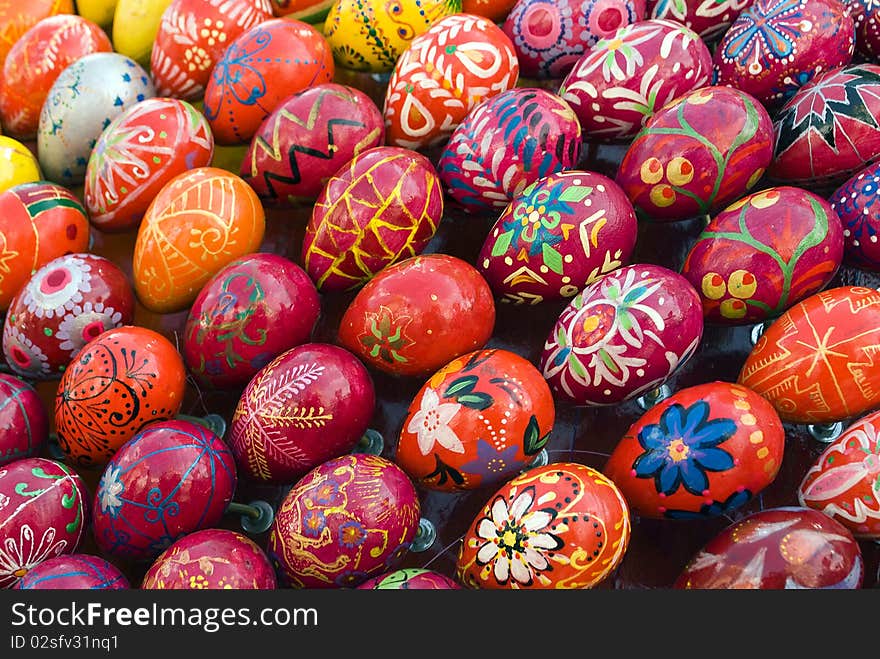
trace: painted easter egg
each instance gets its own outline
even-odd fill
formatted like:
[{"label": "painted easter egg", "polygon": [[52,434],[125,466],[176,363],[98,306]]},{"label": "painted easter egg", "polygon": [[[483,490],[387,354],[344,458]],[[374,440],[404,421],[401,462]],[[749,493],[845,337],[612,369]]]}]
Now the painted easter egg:
[{"label": "painted easter egg", "polygon": [[313,207],[302,244],[302,261],[307,272],[321,292],[350,290],[364,284],[384,268],[402,260],[420,254],[434,235],[443,216],[444,202],[442,184],[431,161],[417,152],[398,147],[380,146],[361,152],[332,176],[319,195]]},{"label": "painted easter egg", "polygon": [[712,56],[705,42],[690,29],[674,21],[654,19],[635,22],[621,28],[611,36],[598,41],[580,57],[562,81],[558,93],[572,107],[580,122],[584,138],[593,141],[627,141],[634,137],[655,112],[683,94],[708,84],[712,71]]},{"label": "painted easter egg", "polygon": [[62,70],[82,56],[96,52],[109,52],[113,50],[109,37],[98,25],[80,16],[69,14],[61,14],[45,18],[29,29],[11,48],[3,65],[3,74],[0,80],[0,119],[5,133],[23,139],[33,139],[38,129],[40,112],[52,85]]},{"label": "painted easter egg", "polygon": [[74,554],[64,554],[46,559],[32,568],[14,587],[18,590],[123,590],[131,588],[129,580],[118,567],[101,557],[87,554],[78,553]]},{"label": "painted easter egg", "polygon": [[316,466],[353,450],[366,430],[374,412],[376,396],[372,378],[362,363],[352,353],[338,346],[322,343],[305,343],[283,353],[263,367],[248,383],[240,397],[233,416],[228,439],[241,473],[257,481],[277,483],[292,483]]},{"label": "painted easter egg", "polygon": [[187,315],[182,354],[187,368],[201,385],[213,388],[243,387],[267,363],[285,351],[309,340],[320,313],[319,295],[313,282],[299,265],[280,255],[269,253],[257,253],[236,259],[220,271],[202,288]]},{"label": "painted easter egg", "polygon": [[491,97],[474,107],[452,133],[438,163],[438,171],[447,193],[468,212],[501,211],[530,184],[539,179],[561,171],[575,168],[580,158],[581,138],[580,123],[570,106],[555,93],[540,88],[516,87]]},{"label": "painted easter egg", "polygon": [[176,176],[195,168],[209,166],[214,150],[213,135],[203,115],[186,101],[169,98],[151,98],[135,104],[116,117],[102,132],[89,158],[86,170],[83,197],[91,223],[104,232],[119,232],[137,228],[151,202],[166,183]]},{"label": "painted easter egg", "polygon": [[872,60],[880,50],[880,13],[878,13],[878,6],[871,0],[843,0],[855,24],[856,48],[856,53],[868,61]]},{"label": "painted easter egg", "polygon": [[439,572],[422,568],[402,568],[371,578],[357,586],[358,589],[387,589],[396,590],[413,589],[417,590],[450,589],[459,589],[463,588],[455,580]]},{"label": "painted easter egg", "polygon": [[226,48],[243,32],[273,17],[269,0],[173,0],[162,14],[150,54],[150,68],[158,96],[179,98],[190,101],[196,101],[202,98],[213,67],[221,59]]},{"label": "painted easter egg", "polygon": [[25,2],[21,0],[0,0],[0,64],[4,63],[8,53],[23,34],[41,20],[47,17],[59,14],[75,14],[73,0],[36,0]]},{"label": "painted easter egg", "polygon": [[86,344],[106,330],[132,324],[134,316],[135,298],[131,285],[121,268],[105,257],[86,253],[78,253],[57,257],[38,270],[11,302],[3,326],[2,348],[6,361],[17,374],[35,380],[57,379]]},{"label": "painted easter egg", "polygon": [[76,13],[96,23],[109,32],[112,25],[113,18],[118,0],[76,0]]},{"label": "painted easter egg", "polygon": [[652,407],[633,423],[615,447],[602,472],[618,485],[635,515],[652,518],[683,519],[711,518],[726,514],[748,502],[774,480],[780,468],[784,451],[785,435],[781,420],[769,403],[757,393],[737,384],[715,381],[681,389]]},{"label": "painted easter egg", "polygon": [[496,486],[520,472],[532,462],[547,442],[555,420],[555,407],[552,394],[538,369],[527,359],[509,350],[487,349],[462,355],[439,370],[422,386],[410,405],[399,435],[395,460],[417,484],[430,489],[442,491],[470,490],[485,486]]},{"label": "painted easter egg", "polygon": [[537,304],[543,301],[569,298],[600,277],[628,262],[635,246],[637,234],[637,220],[631,203],[621,188],[610,178],[594,172],[571,170],[549,176],[532,183],[504,209],[483,244],[475,264],[496,295],[504,302]]},{"label": "painted easter egg", "polygon": [[45,405],[34,387],[23,379],[10,374],[0,373],[0,467],[15,460],[38,456],[46,445],[49,432],[49,420]]},{"label": "painted easter egg", "polygon": [[706,322],[729,325],[752,324],[775,318],[793,305],[825,287],[837,273],[843,257],[844,226],[830,204],[820,196],[801,188],[784,186],[768,188],[742,198],[713,217],[689,250],[681,271],[700,294]]},{"label": "painted easter egg", "polygon": [[261,125],[249,144],[241,163],[240,175],[256,192],[266,206],[289,207],[301,202],[314,203],[332,176],[355,157],[367,150],[384,145],[385,130],[381,113],[376,104],[367,94],[353,87],[332,83],[321,83],[294,94],[280,104]]},{"label": "painted easter egg", "polygon": [[182,358],[171,341],[154,330],[135,326],[124,326],[103,332],[86,345],[63,373],[55,397],[54,417],[59,445],[68,460],[82,467],[103,466],[123,444],[149,423],[169,419],[179,412],[185,388],[185,371]]},{"label": "painted easter egg", "polygon": [[59,462],[39,457],[30,457],[11,462],[0,468],[0,545],[4,549],[0,554],[0,589],[10,589],[34,567],[43,561],[58,555],[74,553],[77,549],[90,522],[89,494],[82,477],[69,467]]},{"label": "painted easter egg", "polygon": [[620,564],[628,548],[631,532],[630,512],[626,501],[615,484],[595,469],[579,463],[560,462],[530,469],[501,486],[474,518],[461,544],[456,564],[456,577],[467,587],[477,589],[589,589],[604,581]]},{"label": "painted easter egg", "polygon": [[234,459],[228,447],[218,436],[201,424],[180,420],[165,420],[151,423],[122,445],[104,469],[96,493],[93,506],[93,535],[98,549],[105,555],[133,561],[152,560],[182,536],[206,528],[217,526],[233,496],[237,482]]},{"label": "painted easter egg", "polygon": [[479,15],[488,18],[496,23],[502,23],[516,2],[516,0],[462,0],[462,13]]},{"label": "painted easter egg", "polygon": [[491,289],[485,280],[471,264],[455,256],[444,254],[426,254],[399,262],[384,269],[358,292],[344,312],[338,331],[338,341],[369,366],[388,373],[409,376],[428,376],[461,355],[483,347],[490,340],[495,324],[495,306]]},{"label": "painted easter egg", "polygon": [[682,275],[660,266],[649,264],[635,264],[618,268],[586,287],[563,309],[545,341],[540,362],[541,371],[557,397],[577,405],[600,406],[616,404],[633,398],[662,384],[690,359],[702,339],[704,326],[699,294]]},{"label": "painted easter egg", "polygon": [[286,495],[276,514],[267,543],[268,553],[283,585],[295,588],[332,588],[355,587],[372,577],[398,568],[418,531],[421,508],[416,489],[404,472],[392,461],[377,455],[358,453],[334,458],[314,468],[299,480]]},{"label": "painted easter egg", "polygon": [[761,179],[773,156],[773,125],[767,110],[752,96],[733,88],[721,86],[706,86],[685,93],[655,113],[629,145],[614,179],[625,191],[639,213],[654,221],[675,221],[716,212],[744,195]]},{"label": "painted easter egg", "polygon": [[476,105],[489,98],[516,86],[519,76],[519,62],[509,37],[492,21],[475,15],[456,14],[440,19],[425,33],[415,38],[397,60],[386,88],[383,111],[388,144],[413,149],[429,148],[443,143]]},{"label": "painted easter egg", "polygon": [[880,180],[880,163],[874,163],[862,169],[836,189],[829,197],[832,209],[837,213],[843,225],[844,243],[843,259],[847,263],[861,269],[880,271],[880,245],[877,240],[880,233],[880,204],[877,203]]},{"label": "painted easter egg", "polygon": [[775,151],[766,175],[772,180],[788,184],[839,185],[855,173],[880,158],[880,65],[865,63],[840,67],[821,73],[799,89],[775,115]]},{"label": "painted easter egg", "polygon": [[835,520],[812,509],[795,506],[783,506],[753,513],[729,525],[708,542],[687,564],[672,586],[677,589],[753,589],[770,590],[793,589],[860,589],[863,583],[864,563],[860,547],[847,528]]},{"label": "painted easter egg", "polygon": [[169,313],[182,310],[190,306],[203,286],[218,272],[235,259],[254,252],[260,247],[265,231],[265,212],[254,190],[237,175],[217,167],[200,167],[178,175],[165,184],[150,204],[139,226],[132,260],[134,287],[138,298],[145,307],[157,313]]},{"label": "painted easter egg", "polygon": [[7,136],[0,135],[0,193],[4,192],[15,186],[27,183],[35,182],[42,178],[39,162],[33,151],[19,141]]},{"label": "painted easter egg", "polygon": [[271,4],[272,10],[275,16],[286,16],[314,24],[322,23],[325,19],[334,0],[271,0]]},{"label": "painted easter egg", "polygon": [[772,111],[778,109],[801,87],[818,74],[850,63],[855,49],[854,21],[841,0],[755,0],[750,6],[743,10],[722,37],[714,53],[715,84],[732,86],[751,95]]},{"label": "painted easter egg", "polygon": [[0,216],[4,221],[0,233],[0,311],[6,311],[14,297],[36,271],[50,261],[65,254],[88,252],[90,228],[86,212],[78,198],[65,187],[46,181],[37,182],[22,184],[0,193]]},{"label": "painted easter egg", "polygon": [[841,286],[815,293],[789,309],[766,329],[748,355],[738,376],[739,383],[754,390],[769,400],[783,419],[795,423],[832,423],[866,413],[880,404],[880,372],[872,367],[875,347],[880,341],[880,293],[875,289]]},{"label": "painted easter egg", "polygon": [[523,77],[534,79],[560,79],[567,74],[582,55],[601,39],[612,38],[619,29],[645,19],[645,0],[517,0],[505,20],[502,27],[513,43]]},{"label": "painted easter egg", "polygon": [[276,588],[276,578],[272,565],[263,550],[252,540],[244,534],[225,529],[202,529],[182,536],[159,555],[147,571],[140,587],[146,590],[188,590],[211,589],[253,590],[270,590]]},{"label": "painted easter egg", "polygon": [[115,50],[120,53],[136,61],[146,68],[150,65],[151,52],[159,27],[163,13],[173,0],[117,0],[111,32]]},{"label": "painted easter egg", "polygon": [[695,31],[706,43],[715,42],[721,38],[742,10],[750,4],[753,0],[713,0],[709,3],[705,0],[647,0],[647,17],[653,19],[663,19],[676,21]]},{"label": "painted easter egg", "polygon": [[213,69],[204,91],[204,113],[208,120],[217,143],[223,145],[245,144],[251,140],[265,118],[292,94],[315,85],[332,81],[334,76],[334,61],[328,44],[318,29],[311,25],[294,19],[278,18],[264,21],[243,32],[230,43]]}]

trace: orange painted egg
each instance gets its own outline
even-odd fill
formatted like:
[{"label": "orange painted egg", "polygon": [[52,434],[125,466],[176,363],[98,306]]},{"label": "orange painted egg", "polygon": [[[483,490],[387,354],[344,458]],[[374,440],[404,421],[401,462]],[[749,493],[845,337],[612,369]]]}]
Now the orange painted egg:
[{"label": "orange painted egg", "polygon": [[769,403],[755,392],[737,384],[715,381],[682,389],[651,408],[633,424],[614,449],[603,471],[622,491],[634,514],[648,518],[691,519],[710,518],[727,514],[748,502],[774,480],[781,466],[785,441],[785,435],[781,420]]},{"label": "orange painted egg", "polygon": [[555,419],[555,407],[551,391],[537,368],[525,358],[508,350],[488,349],[472,352],[454,360],[435,373],[418,392],[410,406],[399,436],[395,460],[415,482],[429,489],[445,491],[467,490],[496,485],[512,477],[530,464],[548,441]]},{"label": "orange painted egg", "polygon": [[238,176],[226,170],[212,167],[201,167],[183,173],[167,182],[150,204],[139,227],[133,258],[133,271],[135,291],[142,304],[155,313],[168,313],[183,310],[192,304],[204,284],[233,260],[256,251],[262,242],[265,230],[265,213],[255,192]]},{"label": "orange painted egg", "polygon": [[503,485],[477,514],[466,533],[457,558],[456,576],[466,587],[484,589],[589,589],[607,579],[620,564],[628,548],[631,532],[630,512],[626,501],[615,484],[593,468],[578,463],[560,462],[528,470]]},{"label": "orange painted egg", "polygon": [[75,14],[74,0],[0,0],[0,64],[4,63],[8,53],[22,35],[29,29],[41,20],[47,17],[59,14]]},{"label": "orange painted egg", "polygon": [[59,444],[69,463],[84,467],[104,466],[123,444],[150,422],[170,419],[178,413],[182,404],[185,384],[185,370],[182,358],[169,339],[155,331],[138,326],[124,326],[103,332],[85,346],[71,363],[60,379],[55,399],[55,423]]},{"label": "orange painted egg", "polygon": [[747,357],[738,378],[739,383],[756,391],[771,403],[783,420],[798,423],[832,423],[863,414],[880,405],[880,370],[873,366],[876,347],[880,341],[880,293],[875,289],[843,286],[824,290],[807,298],[787,311],[765,330]]},{"label": "orange painted egg", "polygon": [[503,22],[515,4],[517,0],[462,0],[462,12],[470,14],[474,14],[488,18],[497,23]]}]

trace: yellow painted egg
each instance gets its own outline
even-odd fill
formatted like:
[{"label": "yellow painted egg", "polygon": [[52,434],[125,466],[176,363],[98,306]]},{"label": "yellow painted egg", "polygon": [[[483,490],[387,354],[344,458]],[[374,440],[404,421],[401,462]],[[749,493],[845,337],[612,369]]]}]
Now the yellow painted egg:
[{"label": "yellow painted egg", "polygon": [[22,143],[7,136],[0,136],[0,193],[16,185],[37,181],[41,179],[41,174],[38,162],[34,154]]},{"label": "yellow painted egg", "polygon": [[112,25],[112,40],[116,51],[133,59],[145,67],[149,67],[153,44],[159,29],[161,17],[166,8],[171,4],[172,0],[117,0]]},{"label": "yellow painted egg", "polygon": [[76,10],[79,15],[94,22],[103,28],[107,28],[112,25],[115,11],[119,0],[77,0],[76,5]]}]

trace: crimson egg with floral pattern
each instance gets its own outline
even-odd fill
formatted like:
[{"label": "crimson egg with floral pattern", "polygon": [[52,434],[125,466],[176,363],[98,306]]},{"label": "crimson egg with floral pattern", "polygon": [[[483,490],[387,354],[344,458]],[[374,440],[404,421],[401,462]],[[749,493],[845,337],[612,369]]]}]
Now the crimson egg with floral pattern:
[{"label": "crimson egg with floral pattern", "polygon": [[0,467],[15,460],[37,456],[44,450],[49,434],[49,422],[48,413],[42,399],[36,389],[25,380],[12,374],[0,373]]},{"label": "crimson egg with floral pattern", "polygon": [[63,554],[44,560],[32,568],[14,587],[18,590],[121,590],[130,589],[131,585],[128,578],[117,566],[101,557],[82,553]]}]

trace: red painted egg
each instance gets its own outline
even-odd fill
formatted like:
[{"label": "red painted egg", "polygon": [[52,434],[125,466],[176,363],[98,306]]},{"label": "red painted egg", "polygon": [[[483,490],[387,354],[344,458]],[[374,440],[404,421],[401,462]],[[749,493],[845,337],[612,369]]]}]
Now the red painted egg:
[{"label": "red painted egg", "polygon": [[489,349],[472,352],[454,360],[436,372],[421,388],[410,405],[398,438],[395,460],[417,484],[430,489],[444,491],[472,490],[485,486],[496,486],[525,469],[546,444],[555,421],[555,405],[549,388],[536,367],[524,357],[508,350]]},{"label": "red painted egg", "polygon": [[282,353],[309,340],[320,313],[319,295],[312,281],[300,266],[286,258],[273,253],[257,253],[237,259],[218,272],[201,290],[187,315],[182,354],[187,368],[201,385],[214,388],[243,387],[267,363]]},{"label": "red painted egg", "polygon": [[462,12],[486,17],[497,23],[502,23],[517,0],[462,0]]},{"label": "red painted egg", "polygon": [[866,167],[855,174],[832,193],[829,198],[832,208],[840,218],[843,226],[844,240],[844,261],[860,269],[880,272],[880,243],[877,238],[880,234],[880,204],[877,203],[880,180],[880,163],[875,163]]},{"label": "red painted egg", "polygon": [[5,220],[0,228],[0,313],[7,310],[13,298],[39,268],[55,258],[66,254],[87,252],[89,248],[89,221],[81,202],[66,188],[50,182],[41,181],[14,186],[0,194],[0,216]]},{"label": "red painted egg", "polygon": [[620,564],[628,548],[631,531],[630,510],[618,487],[599,472],[583,464],[560,462],[528,470],[503,485],[477,514],[466,533],[457,558],[456,575],[468,588],[491,589],[589,589],[604,581]]},{"label": "red painted egg", "polygon": [[320,194],[313,208],[303,241],[302,258],[306,270],[321,292],[350,290],[364,284],[384,268],[401,260],[420,254],[434,235],[443,216],[444,202],[442,185],[432,164],[426,157],[416,152],[398,147],[382,146],[363,151],[332,176]]},{"label": "red painted egg", "polygon": [[459,589],[463,588],[454,580],[441,573],[432,570],[420,568],[402,568],[376,577],[371,578],[357,586],[358,589],[380,589],[403,590],[413,589],[417,590],[452,589]]},{"label": "red painted egg", "polygon": [[272,565],[263,550],[246,535],[226,529],[203,529],[184,535],[161,553],[146,572],[140,587],[145,590],[187,590],[210,589],[254,590],[270,590],[276,588],[276,577]]},{"label": "red painted egg", "polygon": [[94,500],[93,535],[98,548],[103,554],[122,559],[136,561],[152,560],[182,536],[206,528],[217,526],[233,496],[237,482],[234,459],[226,444],[219,437],[202,425],[188,421],[165,420],[151,423],[136,434],[118,450],[105,467]]},{"label": "red painted egg", "polygon": [[677,589],[755,589],[770,590],[793,589],[860,589],[863,581],[864,563],[860,547],[846,527],[817,511],[795,506],[786,506],[759,511],[737,521],[723,530],[705,545],[688,563],[673,585]]},{"label": "red painted egg", "polygon": [[880,14],[878,6],[871,0],[844,0],[844,3],[849,11],[855,25],[856,45],[856,53],[870,62],[880,51]]},{"label": "red painted egg", "polygon": [[773,125],[767,110],[752,96],[736,89],[720,86],[708,86],[693,90],[677,98],[654,114],[631,143],[623,157],[615,180],[625,191],[639,213],[654,221],[677,221],[718,211],[744,195],[761,179],[773,156]]},{"label": "red painted egg", "polygon": [[320,343],[305,343],[283,353],[257,372],[242,392],[233,416],[228,441],[233,451],[241,473],[254,480],[276,483],[293,483],[314,467],[353,450],[366,430],[375,409],[375,392],[372,379],[364,366],[352,353],[335,345]]},{"label": "red painted egg", "polygon": [[519,62],[509,37],[494,22],[479,16],[459,13],[440,19],[423,34],[415,38],[397,60],[386,88],[383,110],[388,144],[413,149],[428,148],[443,143],[476,105],[489,98],[516,86],[519,76]]},{"label": "red painted egg", "polygon": [[859,419],[847,428],[845,432],[827,447],[806,473],[798,489],[798,500],[800,504],[819,511],[847,527],[856,538],[880,540],[880,442],[877,437],[880,426],[880,412],[875,411]]},{"label": "red painted egg", "polygon": [[325,19],[334,0],[271,0],[272,9],[275,16],[287,16],[301,20],[309,23],[316,24],[320,23]]},{"label": "red painted egg", "polygon": [[10,367],[21,376],[37,380],[58,379],[86,344],[106,330],[132,324],[134,316],[135,298],[131,284],[121,268],[105,257],[87,253],[78,253],[59,257],[46,264],[34,274],[11,302],[3,327],[3,354]]},{"label": "red painted egg", "polygon": [[34,567],[43,561],[62,554],[69,554],[76,551],[90,522],[89,495],[84,482],[78,474],[62,463],[39,457],[30,457],[11,462],[0,468],[0,578],[0,588],[11,588]]},{"label": "red painted egg", "polygon": [[264,120],[290,95],[314,85],[332,81],[335,69],[332,53],[322,33],[313,26],[295,19],[275,18],[260,23],[243,32],[231,42],[213,68],[204,92],[204,113],[208,120],[217,143],[223,145],[243,144],[250,141]]},{"label": "red painted egg", "polygon": [[712,71],[712,56],[706,44],[695,32],[675,21],[654,19],[636,22],[621,28],[613,35],[600,40],[583,54],[562,81],[558,94],[572,107],[580,122],[584,138],[593,141],[627,141],[632,139],[655,112],[685,93],[707,85]]},{"label": "red painted egg", "polygon": [[123,444],[149,423],[169,419],[179,412],[185,388],[185,371],[182,358],[169,339],[155,331],[142,327],[124,326],[103,332],[86,345],[63,373],[56,392],[54,418],[59,444],[68,461],[84,467],[103,466]]},{"label": "red painted egg", "polygon": [[628,262],[635,246],[638,227],[633,206],[621,188],[611,178],[588,171],[568,170],[539,180],[529,186],[503,211],[486,238],[476,261],[477,268],[503,302],[537,304],[545,300],[558,300],[574,296],[588,284]]},{"label": "red painted egg", "polygon": [[45,560],[35,566],[16,584],[15,589],[20,590],[125,590],[131,588],[129,580],[119,568],[101,557],[80,553],[76,554],[60,555]]},{"label": "red painted egg", "polygon": [[21,36],[11,48],[3,64],[3,74],[0,78],[0,119],[5,133],[20,139],[30,140],[36,136],[41,109],[56,78],[64,68],[81,57],[96,52],[110,52],[114,48],[106,33],[95,23],[78,15],[68,14],[59,14],[42,19]]},{"label": "red painted egg", "polygon": [[43,450],[48,439],[49,429],[48,413],[42,399],[34,387],[24,380],[13,375],[0,373],[0,467],[15,460],[38,456]]},{"label": "red painted egg", "polygon": [[483,347],[490,340],[495,324],[495,305],[490,287],[477,270],[466,261],[447,254],[427,254],[402,261],[383,270],[360,290],[343,313],[338,332],[338,342],[370,366],[388,373],[411,376],[427,376],[459,356]]},{"label": "red painted egg", "polygon": [[683,276],[663,267],[649,264],[636,264],[617,269],[586,287],[563,309],[544,344],[540,367],[556,396],[573,404],[594,406],[611,405],[632,399],[663,384],[693,355],[703,336],[703,316],[698,293]]},{"label": "red painted egg", "polygon": [[383,457],[361,453],[337,457],[317,466],[300,479],[287,494],[277,512],[268,539],[268,553],[284,586],[296,588],[333,588],[356,587],[368,579],[399,567],[419,528],[420,504],[415,487],[399,467]]},{"label": "red painted egg", "polygon": [[784,451],[785,435],[781,420],[769,403],[755,392],[736,384],[716,381],[681,389],[651,408],[634,423],[615,447],[603,471],[622,491],[634,514],[650,518],[686,519],[711,518],[727,514],[751,500],[774,480],[780,468]]},{"label": "red painted egg", "polygon": [[654,19],[663,19],[672,20],[683,24],[694,31],[707,42],[714,42],[721,38],[742,10],[750,4],[753,0],[714,0],[710,3],[703,0],[647,0],[647,17]]},{"label": "red painted egg", "polygon": [[150,67],[158,97],[171,97],[194,101],[202,97],[213,67],[220,60],[229,44],[245,31],[273,17],[272,10],[269,0],[172,0],[161,17],[150,54]]},{"label": "red painted egg", "polygon": [[804,189],[785,186],[769,188],[742,198],[712,218],[689,251],[681,272],[701,295],[705,321],[728,325],[753,324],[774,318],[801,300],[824,288],[836,274],[843,258],[843,227],[837,214],[825,199]]},{"label": "red painted egg", "polygon": [[4,63],[8,53],[22,35],[33,26],[44,18],[58,14],[75,14],[74,0],[33,0],[26,2],[19,0],[0,0],[0,55],[0,64]]},{"label": "red painted egg", "polygon": [[739,383],[754,390],[769,400],[783,419],[794,423],[831,423],[866,413],[880,404],[880,371],[873,367],[875,350],[880,340],[880,293],[874,289],[855,287],[835,287],[813,294],[788,310],[766,329],[745,360],[738,378]]},{"label": "red painted egg", "polygon": [[292,207],[298,202],[313,203],[333,175],[356,156],[384,143],[385,131],[381,113],[376,104],[367,94],[353,87],[332,83],[322,83],[294,94],[279,105],[262,124],[250,142],[241,164],[240,175],[257,193],[264,204],[281,207]]}]

